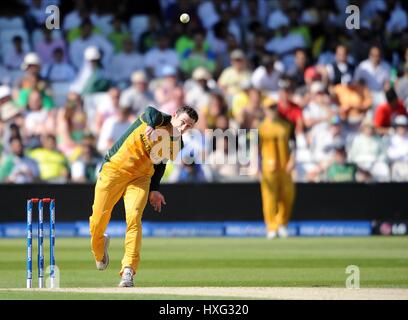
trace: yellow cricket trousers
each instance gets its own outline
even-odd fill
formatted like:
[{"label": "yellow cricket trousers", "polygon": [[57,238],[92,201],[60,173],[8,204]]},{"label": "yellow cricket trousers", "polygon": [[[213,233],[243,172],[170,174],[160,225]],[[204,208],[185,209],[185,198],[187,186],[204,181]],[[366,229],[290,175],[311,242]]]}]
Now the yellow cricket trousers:
[{"label": "yellow cricket trousers", "polygon": [[149,191],[151,177],[147,175],[142,175],[139,177],[131,177],[120,172],[116,168],[112,168],[110,163],[105,163],[96,182],[92,216],[90,218],[90,229],[92,253],[97,261],[102,261],[104,253],[104,233],[110,220],[112,209],[123,195],[125,208],[127,226],[125,240],[125,251],[120,272],[121,275],[125,267],[131,267],[135,273],[139,265],[142,236],[142,225],[141,221],[143,212],[147,202]]},{"label": "yellow cricket trousers", "polygon": [[277,172],[262,173],[261,189],[263,209],[264,219],[268,231],[276,231],[281,225],[286,226],[290,218],[293,206],[295,194],[295,187],[291,175],[283,171],[275,171]]}]

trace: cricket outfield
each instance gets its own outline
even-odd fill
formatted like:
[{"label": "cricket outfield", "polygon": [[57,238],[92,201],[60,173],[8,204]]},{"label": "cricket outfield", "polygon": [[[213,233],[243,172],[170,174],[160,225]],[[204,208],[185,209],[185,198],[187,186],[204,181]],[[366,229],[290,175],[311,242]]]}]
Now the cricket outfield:
[{"label": "cricket outfield", "polygon": [[[118,273],[123,252],[123,239],[112,238],[110,248],[110,265],[106,271],[97,271],[90,249],[89,239],[81,238],[56,238],[56,263],[60,271],[60,289],[25,289],[25,258],[26,246],[25,239],[0,239],[0,299],[212,299],[408,299],[408,237],[374,237],[346,238],[300,238],[278,239],[270,241],[262,238],[147,238],[143,240],[142,257],[139,270],[135,279],[135,288],[116,288],[120,278]],[[359,267],[360,290],[345,289],[346,279],[351,275],[346,272],[346,268],[351,265]],[[45,241],[45,265],[48,265],[48,241]],[[33,286],[37,286],[36,265],[33,269]],[[33,256],[35,266],[37,249],[34,245]]]}]

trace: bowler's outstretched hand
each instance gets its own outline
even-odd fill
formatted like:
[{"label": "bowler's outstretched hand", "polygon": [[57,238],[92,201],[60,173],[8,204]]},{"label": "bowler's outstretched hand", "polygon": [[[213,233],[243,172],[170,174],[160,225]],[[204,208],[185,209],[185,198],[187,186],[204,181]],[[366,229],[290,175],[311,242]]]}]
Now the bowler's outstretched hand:
[{"label": "bowler's outstretched hand", "polygon": [[151,205],[155,211],[161,212],[161,208],[162,204],[165,205],[166,205],[165,199],[163,195],[160,192],[156,191],[151,191],[149,195],[149,201]]}]

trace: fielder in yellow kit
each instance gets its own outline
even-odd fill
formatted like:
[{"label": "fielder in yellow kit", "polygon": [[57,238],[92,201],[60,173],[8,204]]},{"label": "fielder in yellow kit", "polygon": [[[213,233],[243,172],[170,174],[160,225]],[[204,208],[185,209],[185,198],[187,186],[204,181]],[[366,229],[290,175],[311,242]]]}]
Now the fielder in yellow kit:
[{"label": "fielder in yellow kit", "polygon": [[291,175],[295,163],[294,154],[294,130],[290,123],[284,119],[279,115],[277,103],[269,99],[264,102],[265,112],[265,120],[260,124],[259,131],[261,167],[260,173],[262,201],[264,218],[267,229],[267,238],[272,239],[278,236],[283,237],[288,237],[287,226],[292,210],[295,193],[295,187]]},{"label": "fielder in yellow kit", "polygon": [[155,210],[160,212],[162,204],[166,204],[163,196],[159,191],[159,184],[166,167],[165,160],[175,158],[182,147],[182,134],[193,127],[198,120],[198,116],[195,110],[189,107],[181,107],[171,116],[162,113],[152,107],[148,107],[144,113],[135,121],[107,153],[96,184],[92,215],[90,219],[90,228],[92,252],[95,258],[97,269],[105,270],[109,263],[108,249],[109,245],[109,237],[104,233],[111,218],[112,209],[123,195],[124,200],[127,226],[125,240],[125,251],[120,272],[122,279],[118,286],[125,287],[133,286],[133,277],[137,270],[140,259],[140,254],[142,234],[142,226],[141,221],[143,212],[148,200]]}]

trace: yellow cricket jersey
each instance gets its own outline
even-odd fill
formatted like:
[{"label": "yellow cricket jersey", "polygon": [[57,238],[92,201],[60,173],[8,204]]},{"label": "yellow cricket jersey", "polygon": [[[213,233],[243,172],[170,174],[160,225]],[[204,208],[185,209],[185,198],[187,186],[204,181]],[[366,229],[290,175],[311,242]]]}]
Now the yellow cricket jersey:
[{"label": "yellow cricket jersey", "polygon": [[293,129],[289,123],[283,119],[279,119],[272,121],[266,118],[259,126],[259,132],[260,148],[262,167],[262,172],[272,172],[281,170],[285,170],[287,164],[290,158],[289,140],[293,137]]},{"label": "yellow cricket jersey", "polygon": [[[132,176],[137,175],[147,175],[152,176],[157,169],[164,172],[165,164],[158,164],[164,159],[169,159],[174,160],[181,149],[183,145],[181,137],[171,137],[172,125],[170,124],[171,116],[162,113],[152,107],[148,107],[144,113],[134,122],[105,155],[104,163],[108,162],[119,171]],[[159,136],[158,140],[154,142],[147,138],[145,134],[147,126],[151,126],[155,129]],[[163,134],[168,131],[168,135]],[[169,139],[165,139],[166,135]]]}]

